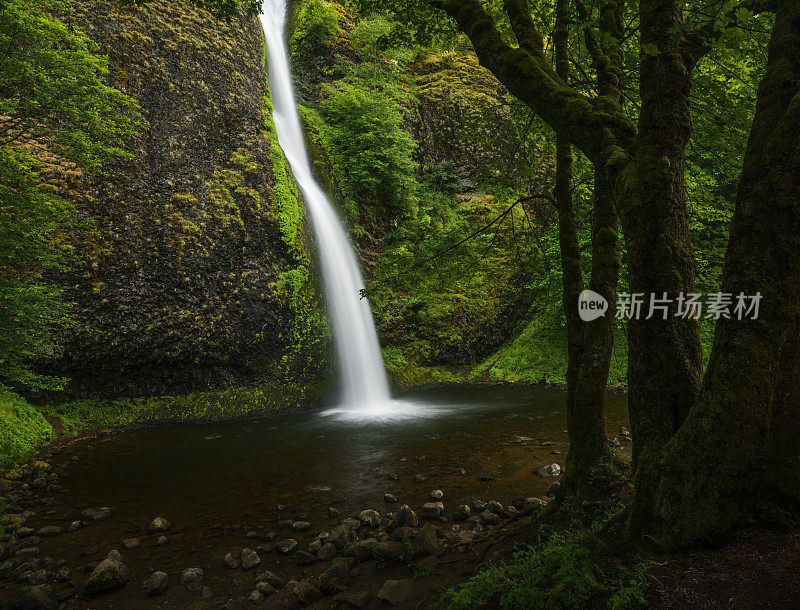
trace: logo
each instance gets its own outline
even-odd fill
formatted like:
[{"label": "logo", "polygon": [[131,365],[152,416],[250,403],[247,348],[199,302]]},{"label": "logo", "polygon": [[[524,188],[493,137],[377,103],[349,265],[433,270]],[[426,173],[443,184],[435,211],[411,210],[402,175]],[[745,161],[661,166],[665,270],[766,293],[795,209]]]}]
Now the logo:
[{"label": "logo", "polygon": [[608,309],[608,301],[601,295],[591,290],[587,289],[580,293],[578,301],[579,316],[585,322],[590,322],[598,318],[603,316]]}]

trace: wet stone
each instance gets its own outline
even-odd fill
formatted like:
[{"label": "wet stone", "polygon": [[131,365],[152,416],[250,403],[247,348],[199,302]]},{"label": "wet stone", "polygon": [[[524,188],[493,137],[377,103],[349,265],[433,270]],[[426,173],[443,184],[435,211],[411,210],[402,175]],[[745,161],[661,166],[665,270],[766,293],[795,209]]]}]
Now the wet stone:
[{"label": "wet stone", "polygon": [[163,594],[166,590],[168,586],[168,576],[165,572],[159,571],[155,571],[146,582],[145,587],[146,591],[149,596],[155,596]]},{"label": "wet stone", "polygon": [[282,540],[275,543],[275,547],[281,554],[287,555],[295,551],[298,545],[297,541],[293,539],[285,539],[287,540]]}]

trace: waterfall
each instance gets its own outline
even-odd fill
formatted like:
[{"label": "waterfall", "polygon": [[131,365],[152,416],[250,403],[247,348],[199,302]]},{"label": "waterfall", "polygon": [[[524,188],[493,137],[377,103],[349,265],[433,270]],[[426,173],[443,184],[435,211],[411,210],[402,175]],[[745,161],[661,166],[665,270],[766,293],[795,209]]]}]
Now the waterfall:
[{"label": "waterfall", "polygon": [[382,411],[390,402],[389,388],[369,301],[359,296],[364,284],[356,257],[341,223],[331,203],[313,176],[294,97],[284,35],[288,0],[263,0],[261,20],[266,44],[269,80],[273,103],[273,117],[280,145],[290,165],[296,181],[303,195],[311,221],[322,269],[328,318],[331,325],[343,390],[342,407],[362,411]]}]

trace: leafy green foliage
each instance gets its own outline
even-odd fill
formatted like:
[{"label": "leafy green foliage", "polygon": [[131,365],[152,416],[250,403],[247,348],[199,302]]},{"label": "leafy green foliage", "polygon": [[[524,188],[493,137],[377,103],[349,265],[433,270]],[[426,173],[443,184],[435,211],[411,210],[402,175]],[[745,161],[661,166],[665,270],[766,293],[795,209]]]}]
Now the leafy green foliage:
[{"label": "leafy green foliage", "polygon": [[294,30],[290,42],[290,50],[295,53],[300,45],[316,45],[329,46],[334,44],[338,38],[339,28],[339,14],[329,3],[318,0],[312,0],[311,2],[305,3],[300,8],[297,18],[298,27]]},{"label": "leafy green foliage", "polygon": [[622,566],[601,570],[584,533],[555,533],[539,543],[518,551],[508,563],[491,565],[455,590],[448,590],[449,602],[445,606],[450,610],[470,610],[478,608],[496,608],[525,610],[582,607],[595,600],[606,599],[608,608],[629,608],[645,603],[644,593],[649,564],[640,563],[630,568]]},{"label": "leafy green foliage", "polygon": [[104,163],[126,155],[119,143],[139,129],[132,100],[102,83],[108,70],[106,59],[94,53],[96,46],[80,31],[67,26],[53,14],[69,12],[69,3],[59,0],[8,0],[0,13],[0,47],[6,50],[0,57],[0,241],[0,367],[0,380],[33,388],[56,388],[62,381],[34,373],[29,366],[31,359],[51,356],[57,348],[53,332],[69,322],[68,305],[62,302],[59,288],[48,280],[47,274],[63,270],[70,257],[65,237],[74,217],[74,207],[58,195],[55,187],[46,183],[41,171],[68,159],[89,173],[101,171]]},{"label": "leafy green foliage", "polygon": [[25,460],[42,444],[51,438],[53,432],[52,428],[41,413],[21,397],[9,391],[0,389],[0,467],[7,467]]},{"label": "leafy green foliage", "polygon": [[374,205],[383,207],[392,214],[401,213],[404,202],[408,201],[415,188],[414,169],[412,154],[416,144],[410,135],[403,129],[404,115],[399,103],[377,90],[360,85],[342,83],[320,109],[328,127],[328,140],[335,152],[334,161],[342,175],[351,187],[355,196]]}]

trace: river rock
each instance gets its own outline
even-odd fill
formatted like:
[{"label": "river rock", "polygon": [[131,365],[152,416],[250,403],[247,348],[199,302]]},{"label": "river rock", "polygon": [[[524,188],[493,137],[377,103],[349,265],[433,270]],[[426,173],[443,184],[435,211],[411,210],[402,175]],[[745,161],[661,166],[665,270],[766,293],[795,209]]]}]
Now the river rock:
[{"label": "river rock", "polygon": [[[261,560],[258,554],[254,550],[246,548],[241,551],[240,558],[242,567],[244,570],[248,570],[260,564]],[[295,541],[295,546],[297,544]]]},{"label": "river rock", "polygon": [[374,510],[369,509],[359,512],[358,519],[364,524],[374,528],[380,525],[381,519],[379,513]]},{"label": "river rock", "polygon": [[416,483],[422,483],[426,481],[427,477],[421,474],[418,474],[414,475],[413,480]]},{"label": "river rock", "polygon": [[500,502],[493,500],[486,504],[485,510],[489,513],[493,513],[499,516],[503,516],[505,514],[505,510],[503,506]]},{"label": "river rock", "polygon": [[442,502],[430,502],[422,505],[420,510],[420,514],[421,518],[426,519],[438,519],[441,515],[444,509],[444,506]]},{"label": "river rock", "polygon": [[331,506],[328,510],[328,515],[330,519],[339,519],[341,515],[339,510]]},{"label": "river rock", "polygon": [[486,507],[486,503],[481,500],[477,499],[472,499],[468,504],[469,507],[472,513],[480,513],[484,512]]},{"label": "river rock", "polygon": [[278,591],[269,583],[265,581],[258,581],[255,586],[256,590],[260,592],[264,596],[266,597],[273,594]]},{"label": "river rock", "polygon": [[68,528],[68,532],[73,532],[85,526],[84,522],[80,520],[72,521]]},{"label": "river rock", "polygon": [[546,478],[558,476],[561,474],[561,468],[559,464],[555,463],[545,465],[538,467],[535,471],[538,476],[542,478]]},{"label": "river rock", "polygon": [[398,499],[396,495],[389,493],[388,493],[384,495],[384,501],[387,503],[394,503],[398,502]]},{"label": "river rock", "polygon": [[254,590],[248,595],[247,600],[250,603],[256,605],[263,601],[264,597],[262,593],[256,589]]},{"label": "river rock", "polygon": [[132,550],[138,548],[141,543],[140,539],[136,538],[129,538],[122,541],[123,546],[128,550]]},{"label": "river rock", "polygon": [[68,582],[71,576],[71,571],[68,567],[63,567],[55,572],[54,578],[55,582]]},{"label": "river rock", "polygon": [[416,527],[418,526],[419,522],[417,515],[408,505],[404,504],[395,512],[394,518],[390,524],[391,529],[401,526]]},{"label": "river rock", "polygon": [[456,506],[453,510],[453,516],[454,520],[459,521],[463,521],[467,519],[471,516],[471,511],[468,505],[464,504]]},{"label": "river rock", "polygon": [[162,517],[155,517],[149,526],[149,531],[152,533],[159,533],[168,530],[171,526],[170,522],[166,519]]},{"label": "river rock", "polygon": [[376,543],[372,551],[373,555],[376,559],[381,560],[386,562],[391,561],[400,561],[403,557],[405,553],[405,547],[401,542],[387,541]]},{"label": "river rock", "polygon": [[413,545],[413,554],[417,557],[438,556],[440,549],[437,538],[437,530],[432,524],[426,523],[421,526]]},{"label": "river rock", "polygon": [[296,521],[292,523],[292,530],[295,532],[304,532],[310,529],[311,525],[308,521]]},{"label": "river rock", "polygon": [[84,510],[81,516],[83,520],[92,521],[97,521],[104,520],[110,517],[112,513],[112,509],[108,507],[99,507],[95,508],[88,508]]},{"label": "river rock", "polygon": [[48,585],[27,587],[13,593],[8,597],[4,599],[0,606],[4,610],[50,610],[56,607],[56,599],[51,588]]},{"label": "river rock", "polygon": [[371,594],[367,591],[353,591],[351,592],[345,592],[337,594],[333,598],[333,602],[344,605],[347,607],[363,608],[370,602]]},{"label": "river rock", "polygon": [[293,592],[299,602],[304,605],[309,605],[320,599],[323,596],[319,589],[306,580],[301,580],[293,587]]},{"label": "river rock", "polygon": [[275,574],[269,571],[265,571],[264,573],[258,580],[262,582],[266,582],[276,589],[280,589],[284,587],[285,581],[281,578]]},{"label": "river rock", "polygon": [[57,535],[61,533],[61,528],[56,526],[47,526],[39,529],[37,533],[39,536],[46,537],[52,537]]},{"label": "river rock", "polygon": [[287,540],[282,540],[275,543],[275,547],[281,554],[287,555],[295,551],[298,545],[297,541],[293,539],[285,539]]},{"label": "river rock", "polygon": [[328,540],[335,545],[336,548],[340,550],[343,549],[352,537],[350,528],[349,528],[344,525],[339,525],[334,527],[330,530]]},{"label": "river rock", "polygon": [[203,568],[195,567],[185,569],[180,575],[179,578],[179,585],[188,585],[192,583],[199,583],[203,582],[204,578],[204,573]]},{"label": "river rock", "polygon": [[223,564],[230,569],[238,569],[242,564],[241,560],[230,553],[227,553],[223,559]]},{"label": "river rock", "polygon": [[317,553],[318,558],[323,561],[328,561],[333,559],[336,555],[336,548],[333,543],[327,542],[321,546]]},{"label": "river rock", "polygon": [[414,587],[413,581],[409,579],[401,580],[387,580],[379,590],[376,595],[377,598],[387,602],[392,605],[398,605],[408,600],[413,595]]},{"label": "river rock", "polygon": [[157,538],[156,545],[161,545],[165,544],[169,541],[168,540],[167,536],[163,535],[162,535]]},{"label": "river rock", "polygon": [[348,544],[344,551],[346,556],[353,557],[358,561],[365,561],[373,557],[373,552],[378,543],[374,538],[367,538],[369,539],[361,540],[355,543]]},{"label": "river rock", "polygon": [[84,593],[88,595],[95,595],[102,592],[124,586],[130,580],[130,572],[126,565],[120,561],[110,557],[105,559],[99,564],[95,568],[92,572],[84,587]]},{"label": "river rock", "polygon": [[488,511],[482,514],[481,519],[485,525],[496,525],[500,523],[500,515]]},{"label": "river rock", "polygon": [[436,489],[437,490],[432,490],[430,495],[431,499],[436,500],[440,500],[443,498],[444,494],[442,490]]},{"label": "river rock", "polygon": [[156,596],[161,595],[167,590],[169,577],[164,571],[155,571],[146,582],[145,588],[148,595],[151,596]]},{"label": "river rock", "polygon": [[118,562],[123,562],[123,558],[121,554],[118,550],[114,549],[108,553],[106,558],[111,559]]},{"label": "river rock", "polygon": [[418,533],[416,529],[406,526],[402,526],[393,530],[390,535],[390,540],[398,542],[406,542],[415,539]]}]

